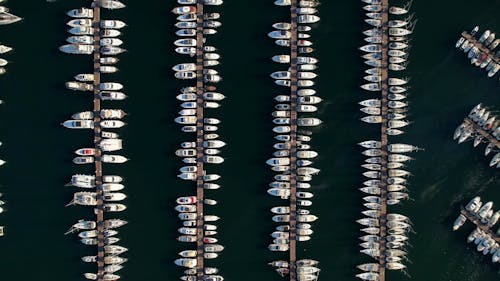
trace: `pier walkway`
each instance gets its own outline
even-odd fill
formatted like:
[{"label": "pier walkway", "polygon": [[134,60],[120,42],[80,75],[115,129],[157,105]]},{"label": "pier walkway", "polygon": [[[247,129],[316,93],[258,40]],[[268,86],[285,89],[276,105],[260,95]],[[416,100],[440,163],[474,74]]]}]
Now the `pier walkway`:
[{"label": "pier walkway", "polygon": [[483,128],[467,117],[467,118],[464,119],[464,123],[466,126],[470,126],[473,127],[474,130],[480,134],[489,141],[495,145],[497,149],[500,149],[500,141],[499,141],[489,133],[483,129]]},{"label": "pier walkway", "polygon": [[475,47],[477,47],[481,53],[485,54],[495,62],[495,63],[500,64],[500,57],[496,57],[493,51],[486,47],[473,36],[468,33],[469,32],[463,31],[461,35],[471,43],[473,43]]},{"label": "pier walkway", "polygon": [[96,215],[97,231],[97,237],[98,241],[97,248],[97,281],[103,281],[105,272],[104,269],[105,264],[104,261],[104,220],[102,178],[102,166],[101,157],[102,153],[99,144],[101,140],[101,128],[100,124],[101,118],[99,113],[101,108],[101,101],[99,97],[100,71],[100,9],[99,0],[94,0],[93,11],[93,24],[94,32],[93,36],[94,40],[93,65],[93,73],[94,77],[93,88],[94,136],[94,145],[96,149],[95,162],[95,182],[97,197]]},{"label": "pier walkway", "polygon": [[296,234],[297,214],[297,199],[296,195],[297,189],[297,93],[298,87],[297,64],[297,40],[298,36],[297,23],[297,14],[298,0],[291,0],[291,6],[290,10],[291,14],[291,28],[290,51],[290,70],[291,74],[290,85],[290,122],[291,126],[290,137],[290,219],[289,224],[290,228],[289,233],[289,257],[290,281],[297,281],[296,262],[297,259],[296,254],[297,238]]},{"label": "pier walkway", "polygon": [[196,88],[197,100],[196,115],[197,119],[196,128],[196,159],[197,165],[196,193],[197,201],[196,205],[197,215],[196,223],[197,231],[197,239],[196,243],[197,249],[197,267],[197,280],[203,280],[204,272],[204,214],[203,210],[204,204],[204,164],[203,160],[204,152],[203,144],[204,138],[204,121],[203,94],[204,90],[203,71],[204,66],[203,63],[204,48],[203,35],[203,0],[198,0],[196,7],[197,22],[196,35],[196,72],[197,76],[196,81]]},{"label": "pier walkway", "polygon": [[475,224],[477,227],[487,234],[488,234],[498,243],[500,243],[500,236],[498,236],[494,233],[490,227],[482,223],[481,220],[476,217],[475,214],[471,213],[465,209],[466,208],[461,207],[461,214],[465,216],[468,220]]},{"label": "pier walkway", "polygon": [[388,161],[388,137],[387,133],[388,125],[388,121],[387,117],[388,113],[388,91],[389,87],[388,82],[389,76],[388,71],[388,48],[389,38],[388,29],[389,5],[388,0],[382,0],[382,17],[381,21],[382,39],[381,45],[382,49],[381,54],[382,55],[381,62],[381,114],[383,119],[381,123],[381,153],[380,188],[381,207],[380,214],[380,245],[379,268],[379,281],[385,281],[386,257],[386,243],[387,229],[386,225],[387,205],[387,185],[388,171],[387,167]]}]

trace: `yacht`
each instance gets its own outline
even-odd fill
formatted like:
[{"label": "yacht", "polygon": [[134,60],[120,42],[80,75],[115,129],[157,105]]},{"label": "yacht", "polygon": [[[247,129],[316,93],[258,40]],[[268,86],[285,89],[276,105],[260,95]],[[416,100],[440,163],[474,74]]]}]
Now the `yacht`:
[{"label": "yacht", "polygon": [[123,41],[117,38],[103,38],[101,39],[100,40],[100,46],[119,46],[123,44]]},{"label": "yacht", "polygon": [[172,70],[177,71],[195,71],[196,69],[196,64],[194,63],[180,63],[182,64],[178,64],[173,67]]},{"label": "yacht", "polygon": [[100,112],[100,114],[101,118],[106,119],[121,119],[128,114],[123,111],[124,110],[118,109],[102,109]]},{"label": "yacht", "polygon": [[276,55],[272,57],[272,59],[274,62],[283,63],[290,63],[290,56],[288,55]]},{"label": "yacht", "polygon": [[178,6],[180,7],[175,7],[171,12],[178,15],[187,14],[195,14],[196,12],[196,7],[194,6]]},{"label": "yacht", "polygon": [[74,76],[75,80],[82,82],[93,82],[94,80],[94,75],[92,74],[78,74]]},{"label": "yacht", "polygon": [[126,157],[118,155],[110,155],[104,154],[106,155],[102,155],[101,160],[105,163],[123,163],[129,160]]},{"label": "yacht", "polygon": [[67,15],[74,18],[93,18],[93,9],[85,8],[81,8],[77,9],[74,9],[67,12]]},{"label": "yacht", "polygon": [[196,36],[196,30],[194,29],[180,29],[175,33],[177,36],[186,37]]},{"label": "yacht", "polygon": [[67,128],[76,129],[92,129],[94,126],[94,122],[89,120],[68,120],[64,122],[63,123],[62,125]]},{"label": "yacht", "polygon": [[119,212],[123,211],[127,208],[126,205],[117,203],[107,203],[105,204],[104,205],[104,211],[109,212]]},{"label": "yacht", "polygon": [[99,88],[100,90],[109,91],[121,90],[123,87],[123,85],[119,83],[113,82],[104,82],[99,84]]},{"label": "yacht", "polygon": [[97,205],[97,194],[94,192],[75,192],[73,198],[72,202],[69,204],[75,204],[89,206],[93,206]]},{"label": "yacht", "polygon": [[89,120],[93,119],[94,116],[92,111],[85,111],[83,112],[79,112],[72,115],[71,118],[77,120]]},{"label": "yacht", "polygon": [[[108,9],[119,9],[124,8],[127,6],[125,5],[119,1],[115,0],[102,0],[97,3],[101,6],[100,7]],[[111,279],[111,280],[115,280],[116,279]],[[119,278],[115,278],[117,279]]]},{"label": "yacht", "polygon": [[119,47],[113,46],[103,46],[100,50],[101,54],[104,55],[114,55],[122,53],[126,51],[125,49]]},{"label": "yacht", "polygon": [[127,97],[124,93],[120,92],[112,91],[102,91],[99,94],[99,98],[100,96],[101,100],[123,100]]},{"label": "yacht", "polygon": [[94,46],[93,45],[81,44],[68,44],[60,47],[59,50],[65,53],[74,54],[92,54],[94,50]]},{"label": "yacht", "polygon": [[118,120],[104,120],[100,122],[100,126],[103,128],[120,128],[126,125],[126,123],[122,121]]},{"label": "yacht", "polygon": [[86,230],[90,230],[95,229],[97,224],[96,223],[95,221],[86,221],[82,219],[80,220],[71,227],[75,229]]},{"label": "yacht", "polygon": [[205,100],[214,101],[219,101],[224,99],[226,97],[223,94],[215,92],[205,92],[204,94],[203,92],[203,97]]},{"label": "yacht", "polygon": [[106,245],[105,247],[104,245],[104,250],[105,254],[118,255],[127,251],[128,251],[128,249],[122,246],[114,245]]},{"label": "yacht", "polygon": [[[174,45],[180,47],[194,47],[198,44],[197,43],[196,39],[188,38],[182,38],[175,41],[174,40]],[[189,22],[185,22],[183,23],[187,23]]]},{"label": "yacht", "polygon": [[95,30],[91,27],[81,26],[77,26],[69,29],[68,32],[74,35],[93,35],[94,31]]},{"label": "yacht", "polygon": [[11,51],[12,50],[14,49],[5,45],[1,45],[0,43],[0,54],[3,54]]},{"label": "yacht", "polygon": [[73,19],[67,22],[67,25],[71,27],[81,27],[79,26],[91,27],[92,25],[92,19],[85,18],[83,19]]},{"label": "yacht", "polygon": [[75,157],[72,161],[76,164],[86,164],[93,163],[94,161],[94,157],[90,156],[77,156],[79,157]]},{"label": "yacht", "polygon": [[100,26],[101,28],[118,29],[125,27],[126,25],[123,21],[115,20],[101,20],[100,22]]},{"label": "yacht", "polygon": [[103,64],[116,64],[119,60],[118,58],[114,57],[101,57],[100,59],[100,63]]},{"label": "yacht", "polygon": [[113,29],[102,29],[100,33],[102,37],[106,38],[111,37],[116,37],[122,34],[121,33],[119,30]]},{"label": "yacht", "polygon": [[109,219],[104,221],[104,227],[112,229],[113,228],[117,228],[122,226],[128,223],[129,222],[119,219]]},{"label": "yacht", "polygon": [[104,192],[103,196],[103,200],[107,202],[111,202],[120,201],[124,200],[127,196],[123,193],[115,192]]}]

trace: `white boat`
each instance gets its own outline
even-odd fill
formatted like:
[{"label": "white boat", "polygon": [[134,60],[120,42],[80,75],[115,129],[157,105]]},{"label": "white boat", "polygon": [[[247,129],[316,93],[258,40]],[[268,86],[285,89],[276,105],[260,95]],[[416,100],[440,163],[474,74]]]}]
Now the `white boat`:
[{"label": "white boat", "polygon": [[[119,9],[127,7],[122,3],[120,1],[114,0],[102,0],[97,3],[101,6],[100,7],[108,9]],[[115,279],[110,279],[113,280]],[[94,1],[93,3],[95,3]]]},{"label": "white boat", "polygon": [[64,122],[63,123],[62,125],[67,128],[76,129],[92,129],[94,126],[94,122],[90,120],[68,120]]},{"label": "white boat", "polygon": [[103,128],[120,128],[126,125],[126,123],[122,121],[118,120],[104,120],[100,122],[100,126]]},{"label": "white boat", "polygon": [[100,48],[100,50],[101,54],[106,55],[113,55],[120,54],[126,51],[125,49],[119,47],[113,46],[104,46]]},{"label": "white boat", "polygon": [[123,85],[119,83],[113,82],[104,82],[99,84],[99,89],[105,91],[110,91],[121,90],[123,87]]},{"label": "white boat", "polygon": [[102,162],[107,163],[123,163],[129,160],[126,157],[118,155],[111,155],[104,154],[101,158]]},{"label": "white boat", "polygon": [[67,12],[67,15],[74,18],[92,18],[93,16],[93,9],[85,8],[80,8],[78,9],[74,9]]},{"label": "white boat", "polygon": [[101,91],[99,94],[100,99],[103,100],[123,100],[128,97],[123,93],[121,92],[111,91]]},{"label": "white boat", "polygon": [[77,27],[81,26],[90,27],[92,26],[92,19],[84,18],[82,19],[73,19],[67,22],[67,25],[71,27]]},{"label": "white boat", "polygon": [[121,35],[121,32],[119,30],[113,29],[102,29],[100,33],[101,35],[101,37],[107,38],[112,37],[116,37]]},{"label": "white boat", "polygon": [[101,28],[118,29],[122,28],[126,26],[125,22],[118,20],[101,20],[100,22],[100,26]]},{"label": "white boat", "polygon": [[117,38],[103,38],[101,39],[100,40],[100,46],[119,46],[123,44],[123,41]]},{"label": "white boat", "polygon": [[297,18],[297,22],[300,24],[317,23],[320,19],[321,18],[315,15],[299,15]]},{"label": "white boat", "polygon": [[94,49],[94,47],[93,45],[81,44],[67,44],[60,47],[59,50],[65,53],[74,54],[89,54],[93,53]]},{"label": "white boat", "polygon": [[188,14],[192,14],[196,13],[196,7],[194,6],[178,6],[180,7],[175,7],[171,12],[178,15]]},{"label": "white boat", "polygon": [[75,27],[73,27],[68,30],[68,32],[74,35],[93,35],[94,31],[95,30],[91,27],[79,26]]}]

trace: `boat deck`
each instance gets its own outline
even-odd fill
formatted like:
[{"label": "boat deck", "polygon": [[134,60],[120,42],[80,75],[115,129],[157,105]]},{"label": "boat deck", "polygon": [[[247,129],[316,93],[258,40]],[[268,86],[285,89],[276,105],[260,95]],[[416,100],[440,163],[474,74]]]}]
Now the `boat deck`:
[{"label": "boat deck", "polygon": [[296,248],[297,244],[296,235],[296,222],[297,199],[296,195],[297,189],[297,113],[297,92],[298,88],[297,67],[297,16],[297,12],[298,0],[292,0],[290,9],[291,15],[291,28],[290,51],[290,70],[291,74],[290,97],[290,122],[291,126],[290,137],[290,219],[289,224],[290,228],[289,233],[289,251],[290,281],[294,281],[297,280],[296,266]]},{"label": "boat deck", "polygon": [[468,33],[469,32],[463,31],[461,35],[470,42],[474,44],[474,46],[478,48],[481,52],[485,54],[495,62],[498,64],[500,64],[500,57],[495,57],[495,55],[493,51],[486,47],[473,36]]},{"label": "boat deck", "polygon": [[204,84],[203,77],[203,56],[204,52],[203,33],[203,0],[198,0],[196,7],[197,20],[196,37],[196,72],[197,76],[196,81],[196,86],[197,102],[196,113],[197,120],[196,127],[196,145],[197,177],[196,181],[197,211],[197,239],[196,243],[197,247],[197,279],[202,280],[204,273],[204,217],[203,209],[204,205],[204,182],[203,178],[204,174],[204,164],[203,160],[204,152],[203,146],[204,136],[204,125],[203,120],[204,116],[203,101]]},{"label": "boat deck", "polygon": [[388,91],[389,87],[388,82],[389,75],[388,62],[388,48],[389,38],[388,29],[389,5],[388,0],[382,0],[382,17],[381,21],[382,37],[381,48],[382,46],[381,71],[381,114],[383,119],[381,123],[381,148],[382,152],[381,159],[381,174],[380,178],[381,182],[380,187],[381,192],[380,196],[381,200],[380,221],[380,245],[379,268],[379,281],[385,281],[386,251],[386,242],[387,230],[386,226],[387,204],[387,185],[388,171],[387,167],[388,159],[388,134],[387,136],[388,122],[387,118],[388,110]]},{"label": "boat deck", "polygon": [[492,231],[491,227],[488,226],[482,223],[480,219],[479,219],[473,214],[468,211],[463,207],[461,207],[461,214],[465,216],[467,219],[473,223],[484,232],[488,234],[498,243],[500,243],[500,236],[497,236],[495,232]]},{"label": "boat deck", "polygon": [[93,24],[94,32],[93,36],[94,40],[93,65],[93,73],[94,77],[93,88],[94,133],[94,145],[96,149],[95,164],[95,181],[97,197],[96,215],[97,231],[98,232],[97,237],[98,241],[97,248],[97,281],[103,281],[105,272],[104,269],[105,264],[104,261],[104,221],[102,179],[102,165],[101,158],[102,152],[98,146],[101,139],[101,129],[100,124],[101,118],[99,113],[101,108],[101,101],[99,97],[100,71],[100,8],[99,1],[94,1],[93,14]]},{"label": "boat deck", "polygon": [[500,141],[499,141],[489,133],[470,119],[468,117],[464,119],[464,123],[469,126],[473,127],[474,130],[480,134],[489,141],[495,145],[497,149],[500,149]]}]

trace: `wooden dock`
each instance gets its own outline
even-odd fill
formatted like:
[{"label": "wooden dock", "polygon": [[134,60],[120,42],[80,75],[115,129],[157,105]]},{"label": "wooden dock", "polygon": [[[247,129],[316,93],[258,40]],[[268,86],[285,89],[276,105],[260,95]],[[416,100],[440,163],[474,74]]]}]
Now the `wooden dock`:
[{"label": "wooden dock", "polygon": [[297,199],[296,195],[297,189],[297,112],[297,92],[298,88],[297,63],[297,42],[298,34],[297,25],[297,14],[298,0],[291,0],[291,6],[290,10],[291,14],[291,28],[290,51],[290,70],[291,74],[290,85],[290,122],[291,126],[290,137],[290,219],[289,224],[290,228],[289,233],[289,253],[290,281],[297,281],[296,262],[297,259],[296,254],[297,238],[296,233],[297,229],[296,224]]},{"label": "wooden dock", "polygon": [[463,31],[461,35],[471,43],[473,43],[475,47],[477,47],[481,53],[488,55],[486,56],[490,58],[495,62],[495,63],[500,64],[500,57],[496,57],[493,51],[486,47],[473,36],[468,33],[469,32]]},{"label": "wooden dock", "polygon": [[388,171],[387,167],[388,161],[388,134],[387,136],[388,122],[387,118],[388,110],[388,92],[389,88],[388,81],[389,77],[388,70],[388,49],[389,37],[388,30],[389,12],[388,14],[389,5],[388,0],[382,0],[382,17],[381,22],[382,38],[381,47],[382,45],[381,72],[381,113],[383,120],[381,124],[381,148],[382,152],[381,159],[381,174],[380,178],[381,182],[380,187],[381,192],[380,196],[381,200],[380,221],[380,246],[379,269],[379,281],[385,281],[386,257],[385,253],[386,249],[386,244],[387,230],[386,226],[387,204],[387,185]]},{"label": "wooden dock", "polygon": [[204,273],[204,211],[203,213],[204,201],[204,164],[203,160],[204,152],[203,144],[204,138],[204,120],[203,95],[204,91],[203,70],[204,67],[203,62],[204,49],[203,34],[203,0],[198,0],[196,7],[197,21],[196,36],[196,72],[197,76],[196,81],[197,106],[196,110],[197,124],[196,139],[197,177],[196,181],[197,211],[197,239],[196,243],[197,247],[197,280],[202,280]]},{"label": "wooden dock", "polygon": [[464,124],[467,126],[471,126],[474,130],[480,134],[486,139],[495,145],[497,149],[500,149],[500,141],[499,141],[488,132],[483,129],[483,128],[467,117],[467,118],[464,119]]},{"label": "wooden dock", "polygon": [[99,144],[101,140],[101,130],[100,123],[101,119],[100,115],[101,103],[99,96],[100,72],[100,8],[99,1],[95,0],[93,10],[93,24],[94,32],[93,36],[94,40],[93,65],[93,73],[94,77],[93,88],[94,135],[94,145],[97,151],[95,157],[95,181],[97,197],[96,215],[97,231],[98,232],[97,237],[98,241],[97,248],[97,281],[103,281],[105,272],[104,269],[105,264],[104,261],[104,220],[102,178],[102,166],[101,157],[102,153]]},{"label": "wooden dock", "polygon": [[482,223],[481,220],[476,217],[475,214],[471,213],[465,209],[466,208],[461,207],[461,214],[465,216],[467,219],[473,223],[480,229],[484,232],[489,235],[498,243],[500,243],[500,236],[497,236],[495,232],[492,231],[491,227],[488,226]]}]

